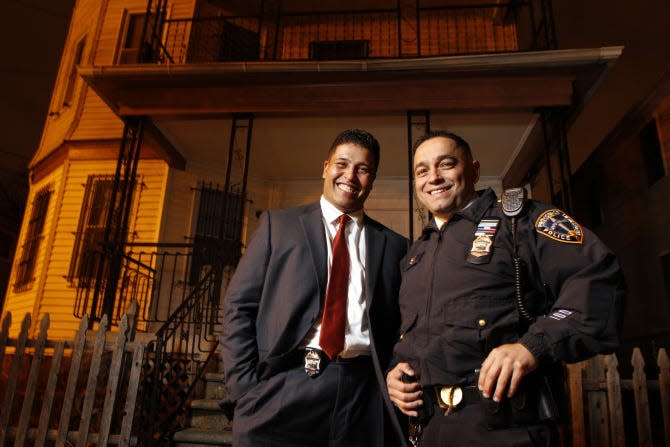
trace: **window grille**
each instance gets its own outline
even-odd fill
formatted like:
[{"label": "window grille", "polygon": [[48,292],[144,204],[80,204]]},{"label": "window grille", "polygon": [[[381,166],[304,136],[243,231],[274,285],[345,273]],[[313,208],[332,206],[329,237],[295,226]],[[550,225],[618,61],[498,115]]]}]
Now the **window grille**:
[{"label": "window grille", "polygon": [[68,275],[68,281],[88,284],[95,279],[99,264],[102,260],[102,256],[106,225],[109,211],[109,205],[112,197],[114,176],[88,176],[77,231],[75,235],[75,242]]},{"label": "window grille", "polygon": [[[195,214],[193,240],[194,247],[190,271],[190,283],[195,284],[203,274],[207,272],[208,267],[215,264],[219,255],[223,254],[223,263],[233,259],[239,254],[241,242],[242,226],[243,200],[241,194],[234,192],[227,193],[216,185],[200,183],[196,190],[197,209]],[[219,248],[224,253],[218,253]]]},{"label": "window grille", "polygon": [[50,199],[52,192],[49,187],[47,187],[38,192],[32,204],[32,209],[25,242],[22,246],[21,256],[18,265],[16,279],[14,286],[14,291],[16,292],[28,289],[34,280],[34,274],[35,264],[38,253],[43,237],[43,232]]}]

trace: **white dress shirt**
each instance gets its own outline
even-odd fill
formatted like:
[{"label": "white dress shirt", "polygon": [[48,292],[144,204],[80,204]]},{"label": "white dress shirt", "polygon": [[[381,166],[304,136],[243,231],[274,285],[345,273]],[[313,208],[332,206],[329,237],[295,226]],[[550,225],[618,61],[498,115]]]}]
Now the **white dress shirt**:
[{"label": "white dress shirt", "polygon": [[[365,229],[363,224],[364,216],[363,209],[349,214],[352,221],[347,225],[345,233],[350,260],[350,271],[348,288],[347,319],[344,348],[340,355],[345,358],[369,354],[370,350],[370,343],[369,324],[365,316],[366,307],[365,282],[365,262],[366,256]],[[343,214],[322,196],[320,202],[327,244],[328,262],[328,275],[329,279],[332,262],[332,242],[337,232],[339,224],[339,217]],[[321,315],[303,343],[306,347],[320,348],[319,340],[321,325]]]}]

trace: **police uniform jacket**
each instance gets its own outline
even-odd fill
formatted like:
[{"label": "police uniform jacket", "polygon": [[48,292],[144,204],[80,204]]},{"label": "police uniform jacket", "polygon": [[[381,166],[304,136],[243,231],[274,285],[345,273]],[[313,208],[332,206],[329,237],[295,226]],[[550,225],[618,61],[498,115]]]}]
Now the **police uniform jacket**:
[{"label": "police uniform jacket", "polygon": [[519,341],[532,352],[542,366],[561,361],[576,362],[598,353],[612,352],[617,346],[623,283],[619,265],[613,253],[591,232],[584,228],[563,212],[531,200],[524,215],[517,217],[517,240],[524,281],[524,300],[530,313],[539,316],[528,328],[521,324],[515,301],[515,276],[511,219],[504,214],[492,189],[488,189],[467,207],[457,213],[439,230],[432,221],[402,261],[402,283],[400,292],[401,334],[394,350],[395,361],[408,361],[416,372],[422,385],[451,384],[473,381],[473,372],[480,366],[491,349],[501,344]]}]

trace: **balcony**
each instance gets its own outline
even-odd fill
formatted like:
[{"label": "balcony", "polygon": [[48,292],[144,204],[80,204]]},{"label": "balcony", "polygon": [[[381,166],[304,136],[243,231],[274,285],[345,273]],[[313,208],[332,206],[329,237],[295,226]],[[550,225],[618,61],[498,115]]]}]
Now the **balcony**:
[{"label": "balcony", "polygon": [[[254,8],[253,14],[235,14],[241,11],[248,12],[248,8],[218,8],[201,1],[198,17],[189,18],[171,18],[160,21],[149,20],[143,51],[137,51],[140,62],[180,64],[195,64],[230,61],[302,61],[368,59],[391,59],[484,54],[553,49],[553,19],[547,13],[546,2],[537,0],[527,2],[492,0],[488,3],[473,0],[464,5],[458,5],[449,0],[426,2],[411,2],[407,7],[398,2],[367,2],[363,7],[391,3],[395,7],[330,11],[311,8],[308,13],[283,4],[274,8],[266,6]],[[160,10],[146,17],[162,17]]]}]

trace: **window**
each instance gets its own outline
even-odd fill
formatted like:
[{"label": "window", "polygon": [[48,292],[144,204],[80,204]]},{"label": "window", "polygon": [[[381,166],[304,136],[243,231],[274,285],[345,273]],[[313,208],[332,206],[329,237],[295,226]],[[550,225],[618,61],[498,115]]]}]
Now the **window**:
[{"label": "window", "polygon": [[63,106],[70,107],[74,94],[76,82],[78,78],[77,66],[81,64],[82,59],[83,55],[83,51],[85,47],[85,39],[82,38],[77,44],[75,51],[74,57],[71,64],[70,71],[66,88],[63,98]]},{"label": "window", "polygon": [[[239,255],[241,243],[243,202],[241,194],[233,193],[225,194],[223,190],[218,187],[201,183],[196,190],[197,194],[196,199],[198,204],[195,216],[195,230],[193,236],[194,247],[189,279],[191,284],[197,283],[208,267],[217,262],[218,250],[222,248],[223,262],[227,264],[233,264]],[[225,196],[225,213],[223,212]]]},{"label": "window", "polygon": [[[126,19],[125,33],[121,40],[120,51],[118,59],[118,64],[134,64],[140,62],[139,56],[144,43],[143,32],[146,13],[129,13]],[[146,25],[147,33],[153,25],[151,21]]]},{"label": "window", "polygon": [[68,277],[71,282],[77,280],[79,284],[86,284],[95,279],[99,264],[102,259],[101,255],[110,203],[112,196],[114,178],[110,176],[88,176],[84,197],[82,205]]},{"label": "window", "polygon": [[665,175],[660,143],[655,120],[653,120],[644,127],[640,133],[640,141],[647,179],[648,185],[651,186]]},{"label": "window", "polygon": [[364,59],[369,57],[369,40],[336,40],[334,41],[313,41],[309,43],[309,56],[310,60],[333,60],[356,59]]},{"label": "window", "polygon": [[221,44],[219,50],[218,60],[257,60],[259,57],[260,39],[258,33],[246,29],[236,25],[228,21],[224,21],[221,33]]},{"label": "window", "polygon": [[52,192],[48,187],[38,192],[32,204],[31,216],[28,225],[25,242],[22,247],[21,252],[21,256],[18,264],[16,280],[14,287],[15,292],[26,290],[34,280],[34,269],[39,247],[43,238],[43,230],[49,203]]}]

